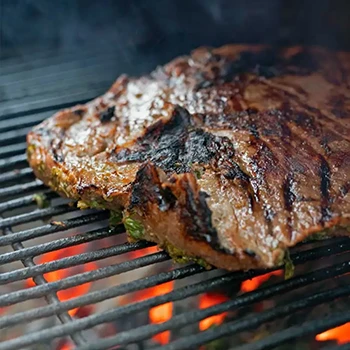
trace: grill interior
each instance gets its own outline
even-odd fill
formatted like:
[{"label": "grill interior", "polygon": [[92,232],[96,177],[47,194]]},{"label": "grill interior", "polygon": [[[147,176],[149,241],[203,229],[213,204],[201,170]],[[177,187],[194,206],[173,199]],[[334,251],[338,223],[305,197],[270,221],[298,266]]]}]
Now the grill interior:
[{"label": "grill interior", "polygon": [[[160,251],[143,255],[152,244],[145,242],[127,243],[123,227],[109,228],[107,212],[80,211],[43,186],[41,182],[35,179],[25,157],[25,135],[31,127],[60,109],[86,101],[104,91],[122,68],[118,63],[118,56],[112,52],[98,57],[96,52],[85,52],[78,58],[68,53],[58,59],[51,53],[37,53],[29,64],[24,60],[7,59],[2,61],[0,81],[4,92],[0,106],[0,226],[2,232],[0,239],[0,322],[1,336],[0,349],[38,349],[56,349],[59,341],[65,339],[76,349],[209,349],[220,349],[215,340],[224,338],[223,349],[285,349],[304,339],[307,345],[318,333],[350,321],[350,309],[341,308],[305,317],[319,306],[327,306],[335,300],[346,304],[350,295],[350,285],[346,274],[350,272],[349,252],[350,241],[347,237],[302,244],[291,251],[291,258],[295,266],[295,274],[291,279],[276,278],[275,282],[249,292],[241,293],[234,289],[243,281],[264,274],[269,271],[227,272],[214,270],[208,271],[197,265],[173,265],[165,252]],[[152,323],[140,316],[151,307],[174,301],[173,317],[162,323]],[[186,302],[208,291],[223,291],[229,296],[226,301],[204,309],[199,309]],[[132,296],[147,289],[170,281],[175,281],[173,291],[138,301]],[[72,256],[60,256],[52,261],[40,262],[40,257],[67,247],[78,247],[84,244],[88,248]],[[58,293],[69,288],[81,286],[89,282],[93,283],[89,292],[65,301],[59,301]],[[198,323],[203,319],[224,312],[230,313],[223,324],[199,332]],[[265,325],[269,325],[269,331],[244,344],[232,345],[232,339],[241,334],[252,334]],[[50,282],[43,274],[68,268],[79,267],[77,274]],[[72,317],[68,311],[77,308],[100,305],[105,307],[96,309],[85,317]],[[170,331],[170,342],[162,346],[150,338],[164,331]],[[113,335],[98,336],[98,328],[111,323],[117,329]],[[44,193],[51,204],[46,208],[39,208],[34,194]],[[283,297],[284,302],[261,310],[256,305]],[[316,348],[333,349],[340,348],[335,342],[318,342]],[[30,289],[26,283],[32,277],[35,284]],[[92,263],[95,268],[85,271],[83,267]],[[238,310],[245,310],[243,315]],[[347,343],[342,348],[349,348]]]}]

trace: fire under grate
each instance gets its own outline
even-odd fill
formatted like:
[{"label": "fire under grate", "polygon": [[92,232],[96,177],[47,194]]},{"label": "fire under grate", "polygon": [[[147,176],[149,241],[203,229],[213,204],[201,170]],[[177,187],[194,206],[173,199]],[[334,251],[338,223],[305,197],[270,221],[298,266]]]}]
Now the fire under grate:
[{"label": "fire under grate", "polygon": [[[3,114],[0,121],[0,228],[3,234],[0,239],[0,350],[11,349],[157,349],[173,350],[180,349],[254,349],[289,348],[322,349],[350,348],[344,333],[350,333],[350,308],[346,308],[350,297],[349,268],[350,239],[340,238],[302,244],[291,251],[291,258],[295,267],[294,277],[285,280],[281,272],[263,271],[235,272],[231,273],[215,270],[207,271],[199,265],[173,265],[165,252],[156,250],[153,244],[145,242],[127,243],[123,227],[109,228],[108,212],[81,211],[46,188],[33,174],[25,161],[25,136],[31,127],[61,108],[78,103],[74,102],[52,105],[32,110]],[[162,305],[171,305],[171,316],[150,320],[151,310]],[[314,336],[342,325],[342,337],[323,339]],[[36,194],[44,194],[50,206],[39,208],[41,197]],[[200,302],[203,295],[213,298],[205,308]],[[204,327],[203,320],[217,320]],[[159,287],[157,294],[148,292]],[[332,308],[332,304],[341,306]]]}]

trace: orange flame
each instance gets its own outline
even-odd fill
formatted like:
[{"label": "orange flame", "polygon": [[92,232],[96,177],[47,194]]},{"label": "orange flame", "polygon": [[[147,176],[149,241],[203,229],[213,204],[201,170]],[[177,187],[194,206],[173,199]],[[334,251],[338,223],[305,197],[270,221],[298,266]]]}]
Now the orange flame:
[{"label": "orange flame", "polygon": [[[44,274],[45,279],[49,282],[54,282],[70,276],[74,275],[78,273],[89,271],[97,269],[97,264],[90,262],[83,265],[68,268],[50,272]],[[77,246],[68,247],[55,251],[46,253],[41,256],[38,263],[42,264],[82,253],[86,250],[86,245],[81,245]],[[73,298],[86,294],[90,290],[91,286],[91,282],[89,282],[84,284],[69,288],[69,289],[58,291],[57,295],[60,301],[66,301]],[[33,279],[27,279],[27,287],[34,287],[35,285]],[[68,311],[71,316],[74,316],[77,312],[79,308],[75,308]]]},{"label": "orange flame", "polygon": [[[199,305],[200,309],[204,309],[224,302],[228,300],[228,297],[222,294],[214,293],[207,293],[205,294],[200,296]],[[227,314],[227,312],[220,314],[209,317],[200,321],[199,326],[200,330],[203,331],[207,329],[213,325],[217,325],[221,324],[224,320]]]},{"label": "orange flame", "polygon": [[66,342],[63,346],[60,347],[60,350],[72,350],[73,348],[73,347],[70,343]]},{"label": "orange flame", "polygon": [[[150,309],[149,314],[149,318],[151,323],[159,324],[167,321],[172,317],[173,309],[173,303],[169,302],[161,305],[156,306]],[[149,288],[140,293],[136,296],[137,301],[140,301],[168,293],[172,291],[174,287],[174,281],[170,281],[160,285]],[[169,343],[170,339],[170,334],[169,330],[164,332],[160,333],[153,336],[153,339],[163,345]]]},{"label": "orange flame", "polygon": [[283,272],[282,270],[275,270],[277,271],[273,271],[260,276],[255,277],[249,280],[242,282],[241,287],[241,291],[244,292],[250,292],[256,289],[263,283],[268,280],[271,276],[280,276],[284,273]]},{"label": "orange flame", "polygon": [[336,340],[338,344],[344,344],[350,342],[350,322],[335,328],[331,329],[317,335],[316,338],[317,341],[321,341]]},{"label": "orange flame", "polygon": [[[149,288],[140,292],[135,293],[134,296],[133,301],[140,301],[144,300],[161,295],[171,292],[174,288],[174,281],[170,281],[160,285]],[[165,322],[172,317],[173,309],[173,304],[174,303],[170,302],[151,308],[149,312],[149,318],[151,323],[157,324]],[[146,255],[154,253],[158,251],[158,246],[149,247],[135,251],[130,252],[130,257],[133,259],[139,258]],[[170,331],[166,331],[159,334],[153,336],[153,339],[160,343],[162,345],[169,343],[170,339]],[[122,298],[121,303],[124,304],[128,302],[128,300],[123,300]]]}]

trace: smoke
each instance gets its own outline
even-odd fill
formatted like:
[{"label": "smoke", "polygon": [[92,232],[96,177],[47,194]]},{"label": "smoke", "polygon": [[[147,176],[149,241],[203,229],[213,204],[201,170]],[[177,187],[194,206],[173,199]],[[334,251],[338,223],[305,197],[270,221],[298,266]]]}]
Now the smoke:
[{"label": "smoke", "polygon": [[135,53],[153,56],[162,63],[176,55],[181,54],[201,45],[210,45],[215,46],[231,42],[263,43],[282,44],[316,44],[338,48],[350,49],[350,23],[347,19],[350,7],[350,2],[346,0],[335,1],[329,0],[288,1],[276,0],[263,1],[259,0],[146,0],[54,0],[0,0],[1,42],[1,49],[9,49],[18,54],[23,55],[29,51],[43,51],[53,49],[76,52],[86,48],[102,52],[116,50],[127,60],[133,60]]}]

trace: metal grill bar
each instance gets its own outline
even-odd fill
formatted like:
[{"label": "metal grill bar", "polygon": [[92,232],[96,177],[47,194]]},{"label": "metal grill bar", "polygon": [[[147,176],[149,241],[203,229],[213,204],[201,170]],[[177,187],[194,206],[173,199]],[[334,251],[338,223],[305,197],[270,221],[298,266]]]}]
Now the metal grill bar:
[{"label": "metal grill bar", "polygon": [[0,174],[0,184],[2,184],[6,182],[11,181],[19,180],[25,177],[30,176],[34,176],[33,172],[31,168],[25,168],[23,169],[17,170],[13,171],[13,170],[6,173],[4,173]]},{"label": "metal grill bar", "polygon": [[[96,230],[89,232],[55,240],[42,244],[31,247],[24,248],[18,251],[10,252],[0,255],[0,265],[29,257],[33,257],[49,252],[81,244],[86,243],[104,238],[111,236],[112,234],[116,234],[124,232],[124,229],[120,227],[112,230],[107,227],[105,228]],[[1,301],[1,295],[0,298]]]},{"label": "metal grill bar", "polygon": [[42,190],[47,189],[40,180],[34,180],[36,181],[29,182],[24,184],[16,185],[10,187],[2,188],[0,190],[0,199],[7,196],[16,194],[21,193],[32,191],[38,191]]},{"label": "metal grill bar", "polygon": [[[241,346],[236,350],[256,350],[271,349],[271,348],[284,343],[290,340],[307,335],[312,334],[317,334],[344,323],[350,322],[350,311],[344,311],[339,313],[335,313],[330,316],[323,319],[305,322],[300,325],[291,327],[279,332],[276,335],[267,337],[262,340],[250,345]],[[336,349],[342,348],[343,349],[350,348],[350,344],[346,344],[342,347],[337,346]],[[349,289],[349,286],[341,288],[344,292],[345,290]],[[337,292],[335,297],[340,295],[340,287]],[[328,294],[325,291],[324,294]]]},{"label": "metal grill bar", "polygon": [[73,256],[60,259],[42,264],[38,264],[34,267],[30,268],[24,268],[9,272],[1,274],[0,277],[0,284],[3,284],[20,280],[33,277],[41,274],[65,268],[75,266],[93,261],[96,261],[110,257],[120,255],[128,252],[133,251],[133,247],[132,247],[127,243],[107,248],[100,249],[92,252],[77,254]]},{"label": "metal grill bar", "polygon": [[[120,263],[101,268],[63,279],[33,288],[22,290],[4,295],[0,296],[0,306],[6,306],[30,299],[38,298],[44,296],[49,292],[62,290],[66,289],[89,282],[95,281],[138,268],[169,260],[169,256],[164,252],[157,253],[133,260]],[[149,246],[149,244],[141,242],[144,244],[139,244],[133,243],[134,250]],[[132,251],[131,246],[129,251]]]},{"label": "metal grill bar", "polygon": [[[345,286],[318,293],[313,295],[288,304],[284,306],[278,307],[256,314],[252,314],[236,321],[227,323],[219,327],[201,332],[201,336],[195,335],[189,336],[176,341],[161,348],[163,350],[181,350],[185,348],[193,348],[200,345],[205,344],[213,340],[245,330],[250,330],[264,323],[290,314],[294,312],[334,300],[335,298],[344,297],[350,293],[350,286]],[[305,335],[317,330],[316,323],[320,331],[326,330],[326,329],[346,322],[350,320],[350,312],[346,312],[340,318],[337,314],[329,318],[333,321],[327,323],[325,320],[312,322],[312,327],[305,328],[299,326],[289,328],[294,334],[285,331],[281,332],[274,336],[273,342],[277,344],[284,340],[289,340],[299,336]],[[129,343],[137,340],[136,334],[140,329],[135,330],[133,335],[123,341],[120,334],[112,338],[115,340],[122,339],[117,342],[109,341],[108,347],[112,345]],[[107,338],[96,344],[83,345],[80,349],[91,350],[106,349]],[[279,337],[283,332],[284,339]],[[240,347],[246,349],[251,349],[251,347]],[[280,339],[277,343],[275,337]],[[160,350],[159,347],[154,350]],[[321,324],[324,328],[320,328]]]},{"label": "metal grill bar", "polygon": [[[102,350],[111,346],[139,341],[150,337],[164,331],[182,327],[199,321],[205,318],[240,307],[250,305],[256,302],[264,300],[269,297],[281,294],[284,292],[293,290],[312,283],[321,281],[344,273],[350,271],[350,263],[344,263],[336,266],[316,271],[307,275],[294,278],[288,281],[280,283],[270,287],[255,291],[239,296],[234,299],[203,310],[189,312],[174,316],[168,321],[161,324],[149,325],[143,326],[131,331],[123,332],[114,337],[100,341]],[[119,316],[119,310],[115,317]],[[100,349],[96,344],[96,349]],[[197,345],[207,343],[203,342]],[[166,302],[170,301],[167,298]],[[199,337],[197,335],[193,337]],[[185,345],[183,348],[187,348]],[[188,348],[194,348],[189,346]]]},{"label": "metal grill bar", "polygon": [[[248,305],[258,300],[252,300],[252,295],[256,294],[260,295],[261,300],[266,299],[266,292],[262,289],[241,296],[224,304],[220,304],[211,308],[212,309],[216,308],[215,312],[208,315],[208,309],[201,310],[175,316],[171,320],[161,324],[143,326],[132,331],[119,333],[117,336],[105,339],[101,339],[98,343],[94,343],[89,347],[85,348],[94,350],[101,349],[105,349],[118,344],[125,344],[135,342],[149,337],[153,335],[169,329],[177,328],[196,321],[196,319],[200,320],[209,316],[220,312],[227,311],[232,308],[232,303],[239,301],[242,307],[242,297]],[[11,346],[2,348],[0,344],[0,349],[12,349],[16,346],[24,346],[36,342],[66,335],[73,331],[86,329],[101,323],[112,321],[120,316],[120,308],[108,311],[101,315],[97,314],[89,316],[75,321],[74,324],[53,327],[44,331],[35,332],[31,334],[29,339],[26,337],[21,337],[9,342],[3,343],[5,345],[10,344]],[[289,292],[291,286],[295,288],[315,280],[313,275],[311,281],[302,281],[306,277],[302,276],[289,280]],[[183,291],[190,287],[185,287],[170,293],[172,296],[177,295],[177,299],[183,299]],[[326,269],[316,271],[316,275],[321,273],[328,278],[335,275],[331,273]],[[280,283],[277,289],[277,293],[281,293],[286,290],[285,283]],[[350,271],[350,263],[346,263],[344,268],[341,272]],[[161,299],[161,303],[176,300],[167,298],[166,301]],[[292,307],[295,303],[287,305],[289,313]],[[185,344],[176,349],[189,348]],[[201,283],[208,285],[208,280]],[[276,294],[276,286],[273,286],[274,291]],[[236,273],[237,276],[245,273]],[[180,324],[173,324],[173,322],[179,322]],[[162,299],[162,296],[154,298]],[[330,271],[335,269],[331,266]],[[199,343],[202,344],[206,343],[207,341]],[[304,304],[306,300],[301,300]],[[299,284],[294,282],[298,280]],[[193,315],[198,316],[195,319]],[[350,285],[345,288],[349,289]],[[223,305],[226,307],[222,310]],[[198,338],[197,334],[194,338]],[[309,274],[314,275],[315,273]]]},{"label": "metal grill bar", "polygon": [[1,158],[15,155],[21,153],[23,153],[26,148],[26,143],[24,142],[20,142],[22,143],[11,144],[13,145],[7,145],[1,146],[0,151],[0,156]]},{"label": "metal grill bar", "polygon": [[41,101],[42,103],[38,104],[42,107],[33,108],[25,109],[27,110],[22,110],[16,106],[12,106],[15,107],[11,109],[18,110],[18,111],[7,113],[0,115],[1,120],[6,119],[12,119],[20,117],[29,115],[33,115],[44,112],[51,111],[53,112],[58,110],[71,107],[75,105],[81,104],[85,104],[87,102],[91,100],[91,98],[78,99],[73,101],[63,102],[62,102],[64,99],[63,95],[60,99],[62,101],[57,103],[57,100],[55,104],[50,103],[50,104],[44,103],[48,101]]},{"label": "metal grill bar", "polygon": [[28,163],[27,162],[27,158],[26,154],[22,154],[18,155],[15,155],[15,156],[3,159],[0,159],[0,171],[2,171],[5,169],[13,168],[14,167]]},{"label": "metal grill bar", "polygon": [[1,136],[0,141],[0,145],[7,145],[11,143],[14,143],[19,141],[23,142],[25,140],[26,136],[30,130],[30,128],[22,128],[24,129],[19,129],[2,133]]},{"label": "metal grill bar", "polygon": [[3,131],[13,130],[16,128],[21,128],[35,125],[39,123],[51,115],[54,111],[50,112],[47,112],[35,114],[34,115],[32,114],[28,116],[18,117],[16,118],[10,117],[10,119],[2,120],[0,122],[0,133],[5,132]]},{"label": "metal grill bar", "polygon": [[11,226],[12,227],[17,225],[44,218],[67,213],[80,210],[76,208],[65,204],[63,205],[59,205],[54,207],[50,207],[45,209],[37,209],[31,212],[4,219],[0,221],[0,229],[2,228]]},{"label": "metal grill bar", "polygon": [[[289,291],[294,288],[311,283],[314,281],[325,279],[338,274],[341,274],[350,270],[350,263],[345,263],[326,269],[320,270],[305,276],[298,277],[274,286],[271,288],[274,293],[280,293],[287,290]],[[107,322],[119,317],[121,310],[120,309],[115,309],[101,315],[93,315],[77,321],[72,326],[80,330],[90,327],[100,323]],[[160,332],[169,328],[167,324],[174,322],[176,326],[172,325],[172,328],[180,326],[176,322],[181,315],[178,316],[174,316],[171,321],[158,325],[150,325],[134,330],[132,336],[134,336],[144,329],[144,328],[153,330],[149,336]],[[166,296],[157,297],[160,303],[164,303],[169,301],[182,299],[187,296],[182,292],[188,288],[198,288],[196,284],[192,286],[180,289],[167,294]],[[249,274],[242,272],[232,274],[235,279],[242,280],[250,277]],[[182,319],[183,325],[185,325],[194,320],[192,318],[195,314],[198,318],[198,314],[191,312],[188,316]],[[228,302],[214,307],[212,308],[217,308],[213,314],[226,311]],[[198,320],[210,316],[204,313],[209,309],[205,309],[197,312],[201,313]],[[203,291],[208,290],[208,283],[212,282],[210,280],[199,283],[199,285],[204,284]],[[248,293],[248,298],[245,302],[251,303],[257,301],[251,298],[251,293]],[[262,300],[267,297],[266,293],[258,294]],[[59,327],[54,331],[62,332],[61,327]],[[193,290],[194,294],[198,294],[200,291]],[[300,258],[298,262],[302,263],[304,259]],[[310,255],[305,252],[305,258]],[[259,275],[258,271],[252,273],[257,275]],[[231,302],[237,302],[238,297]],[[60,333],[55,336],[61,336],[64,334]],[[312,257],[317,258],[317,255],[313,254]],[[219,308],[224,306],[224,311]],[[174,299],[174,295],[177,296],[178,299]],[[66,331],[72,331],[68,327]],[[142,339],[140,338],[132,340],[134,341]],[[260,290],[255,293],[261,293]],[[53,331],[54,327],[49,330]],[[94,325],[90,325],[92,321]],[[321,255],[322,250],[319,250]],[[302,255],[303,251],[299,254]],[[133,307],[129,305],[128,307]],[[120,335],[125,333],[120,333]]]},{"label": "metal grill bar", "polygon": [[[76,345],[80,345],[86,343],[86,341],[80,332],[75,332],[70,334],[71,338]],[[57,316],[62,323],[65,324],[72,322],[71,316],[65,311],[57,314]],[[49,303],[54,304],[58,304],[60,301],[55,293],[48,293],[44,296]],[[43,286],[47,283],[46,279],[42,276],[36,276],[34,279],[35,284]],[[34,262],[32,258],[27,258],[22,260],[23,265],[27,267],[33,267],[35,266]],[[12,243],[12,248],[16,251],[20,250],[24,248],[21,243]],[[13,232],[8,228],[3,230],[4,235],[8,235]]]},{"label": "metal grill bar", "polygon": [[[32,194],[27,196],[25,196],[11,200],[7,201],[3,203],[0,203],[0,213],[2,213],[9,210],[14,209],[20,208],[31,204],[35,202],[35,199]],[[55,198],[59,197],[58,196],[57,194],[46,189],[40,193],[43,194],[47,197],[48,200]]]},{"label": "metal grill bar", "polygon": [[22,242],[31,239],[58,232],[64,231],[91,223],[102,220],[107,219],[108,213],[103,211],[98,213],[84,215],[77,218],[62,221],[62,225],[54,225],[50,224],[36,228],[31,229],[23,231],[0,237],[0,246],[5,246],[17,242]]},{"label": "metal grill bar", "polygon": [[[151,287],[156,286],[169,281],[176,280],[195,275],[204,271],[203,267],[196,265],[191,265],[162,273],[123,284],[94,292],[62,302],[57,305],[50,305],[20,313],[0,318],[0,327],[6,327],[11,326],[20,322],[27,322],[38,318],[47,317],[55,314],[60,311],[66,311],[81,306],[96,303],[130,293],[142,290]],[[160,299],[151,298],[153,300],[147,299],[143,304],[139,303],[132,304],[138,308],[132,310],[128,309],[127,314],[145,309],[145,303],[147,303],[148,308],[150,301],[152,305],[158,305]],[[196,293],[195,289],[192,293]]]}]

